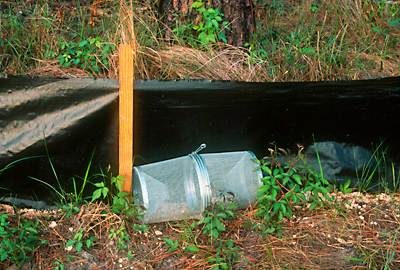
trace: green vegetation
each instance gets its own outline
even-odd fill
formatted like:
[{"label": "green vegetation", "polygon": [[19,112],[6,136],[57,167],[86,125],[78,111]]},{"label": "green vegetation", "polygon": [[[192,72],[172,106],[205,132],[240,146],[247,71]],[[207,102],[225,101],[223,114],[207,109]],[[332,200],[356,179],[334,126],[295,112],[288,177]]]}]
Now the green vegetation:
[{"label": "green vegetation", "polygon": [[247,81],[301,81],[363,79],[399,75],[400,5],[395,1],[351,0],[305,1],[255,1],[253,12],[256,23],[253,42],[245,43],[243,48],[226,45],[226,36],[231,30],[221,11],[200,0],[193,2],[190,8],[198,13],[198,21],[188,21],[180,14],[171,14],[178,19],[172,29],[168,29],[160,20],[162,14],[157,14],[157,1],[138,2],[134,1],[96,1],[93,5],[78,1],[31,1],[29,5],[20,5],[19,1],[13,0],[1,3],[0,20],[0,72],[42,74],[53,70],[56,75],[81,74],[96,77],[117,78],[118,44],[131,44],[135,50],[135,78],[160,79],[194,78],[221,79]]},{"label": "green vegetation", "polygon": [[[379,146],[358,176],[362,183],[357,193],[349,187],[349,180],[337,187],[328,184],[322,173],[309,166],[301,147],[295,155],[284,149],[274,147],[267,158],[255,161],[264,172],[263,185],[258,191],[257,202],[245,210],[238,209],[234,201],[224,201],[222,196],[205,210],[200,221],[189,220],[152,225],[141,224],[144,209],[135,203],[137,197],[121,191],[123,177],[104,174],[91,175],[92,158],[81,181],[71,178],[74,189],[72,193],[67,192],[60,182],[49,158],[57,186],[48,186],[45,180],[34,179],[54,190],[60,211],[30,216],[16,209],[0,211],[0,263],[2,267],[14,264],[19,268],[26,263],[38,263],[44,268],[63,269],[86,260],[78,256],[94,250],[101,266],[109,267],[120,259],[127,266],[163,269],[161,262],[168,258],[180,269],[310,269],[334,268],[395,269],[400,267],[398,230],[400,211],[396,200],[399,178],[393,163],[385,155],[386,150]],[[400,7],[397,2],[357,1],[353,0],[301,1],[255,1],[254,15],[257,23],[253,41],[240,48],[226,45],[226,35],[231,30],[221,11],[200,0],[194,2],[191,7],[199,14],[197,22],[179,21],[173,29],[167,29],[160,21],[154,5],[157,1],[144,3],[133,1],[96,1],[94,5],[78,1],[31,1],[23,6],[20,1],[12,0],[0,3],[0,73],[24,74],[29,73],[42,75],[48,71],[60,75],[78,74],[95,77],[117,78],[118,46],[123,43],[132,45],[135,50],[134,58],[135,78],[158,79],[200,78],[249,81],[300,81],[366,79],[384,76],[398,76],[400,61]],[[385,188],[385,193],[369,194],[368,186],[375,176],[381,179],[393,179],[394,192]],[[173,34],[168,40],[164,40],[166,30]],[[89,196],[85,195],[89,186],[95,188]],[[0,170],[0,174],[13,165],[16,161]]]},{"label": "green vegetation", "polygon": [[[275,232],[276,229],[280,229],[279,223],[284,217],[291,218],[293,215],[292,209],[293,205],[302,202],[310,201],[309,210],[314,210],[316,206],[323,206],[323,201],[322,197],[328,201],[332,201],[328,194],[332,190],[328,187],[330,183],[322,177],[324,175],[316,173],[312,168],[306,166],[307,160],[303,153],[303,147],[299,147],[298,153],[295,157],[291,156],[289,152],[283,148],[278,149],[270,149],[271,156],[265,161],[254,160],[261,165],[255,169],[261,168],[268,175],[261,179],[265,185],[260,187],[258,191],[257,201],[258,207],[256,214],[265,220],[266,224],[270,224],[271,228],[265,230],[269,232]],[[282,163],[277,158],[282,152],[289,160]],[[306,192],[311,192],[307,200],[305,196]]]},{"label": "green vegetation", "polygon": [[73,65],[88,71],[91,74],[98,74],[102,71],[109,69],[108,58],[111,53],[116,47],[112,44],[104,44],[102,38],[98,37],[83,41],[78,44],[73,42],[63,42],[61,46],[61,51],[62,55],[61,55],[56,59],[60,59],[60,64],[66,67]]},{"label": "green vegetation", "polygon": [[[328,243],[333,247],[340,245],[348,254],[337,253],[344,265],[350,266],[356,264],[368,269],[397,267],[400,257],[395,251],[399,247],[398,234],[400,209],[395,201],[397,194],[386,189],[384,193],[372,194],[367,202],[362,194],[365,190],[360,188],[358,193],[349,187],[349,181],[336,187],[328,183],[323,176],[323,172],[317,172],[309,164],[300,145],[295,156],[283,148],[269,148],[269,156],[255,161],[264,172],[263,185],[258,189],[257,202],[245,210],[237,209],[234,194],[214,191],[215,196],[212,203],[206,208],[199,221],[187,220],[151,226],[140,223],[145,210],[136,204],[137,195],[132,196],[121,191],[123,177],[101,174],[89,175],[91,160],[80,187],[74,186],[74,192],[68,195],[61,185],[53,188],[60,197],[58,204],[61,211],[27,217],[14,206],[12,211],[0,213],[0,263],[4,265],[14,264],[18,267],[28,264],[38,263],[43,259],[37,254],[59,253],[55,258],[47,254],[43,263],[55,269],[62,269],[76,263],[89,252],[97,251],[99,257],[108,252],[117,253],[124,258],[126,265],[150,265],[167,257],[190,268],[194,265],[201,269],[237,269],[252,267],[264,269],[274,266],[289,269],[297,269],[294,259],[301,255],[304,261],[302,265],[306,268],[317,265],[322,267],[333,264],[330,254],[322,252],[314,258],[304,257],[305,247],[317,250]],[[394,172],[393,164],[385,155],[386,149],[381,150],[382,142],[376,149],[371,159],[391,165]],[[377,169],[367,161],[364,176],[376,173]],[[371,236],[358,243],[353,240],[361,231]],[[82,197],[88,183],[95,187],[89,197]],[[179,234],[163,234],[170,227]],[[150,248],[143,251],[139,242],[146,244]],[[283,257],[278,257],[278,250],[288,253]],[[378,227],[382,228],[378,234],[372,234]],[[393,179],[395,188],[399,179]],[[161,233],[158,229],[159,225],[164,226]],[[380,177],[387,175],[380,171]],[[150,241],[150,235],[155,235]]]},{"label": "green vegetation", "polygon": [[6,214],[2,213],[0,215],[0,235],[1,239],[0,250],[0,261],[3,262],[8,260],[16,264],[17,267],[21,266],[25,261],[31,260],[30,256],[34,251],[40,247],[48,244],[47,240],[40,240],[39,229],[39,220],[33,221],[28,220],[20,216],[20,213],[16,213],[16,219],[17,223],[13,226],[7,221],[9,218]]}]

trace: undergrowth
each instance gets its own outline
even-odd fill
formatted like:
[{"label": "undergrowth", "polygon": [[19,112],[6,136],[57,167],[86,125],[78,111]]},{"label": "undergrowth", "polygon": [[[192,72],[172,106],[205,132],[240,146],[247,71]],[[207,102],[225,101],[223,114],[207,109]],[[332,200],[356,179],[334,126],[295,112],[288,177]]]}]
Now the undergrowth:
[{"label": "undergrowth", "polygon": [[[363,208],[371,202],[359,202],[362,193],[354,192],[355,199],[348,200],[344,195],[353,194],[354,188],[349,187],[350,181],[334,187],[324,179],[323,172],[317,172],[309,163],[301,145],[293,155],[287,150],[275,146],[269,149],[269,155],[260,160],[254,160],[265,174],[261,181],[265,184],[258,189],[257,201],[246,210],[238,210],[235,201],[235,194],[220,192],[213,200],[202,214],[200,221],[184,220],[165,224],[164,231],[169,227],[180,233],[172,237],[157,230],[157,226],[142,224],[141,220],[146,210],[134,202],[138,195],[131,196],[121,190],[124,177],[108,175],[103,173],[90,175],[91,159],[80,186],[75,187],[72,196],[68,196],[61,183],[58,187],[53,187],[59,197],[60,211],[42,216],[26,217],[25,213],[14,207],[12,213],[0,212],[0,263],[4,265],[14,264],[18,267],[32,265],[41,260],[40,255],[46,250],[53,250],[57,245],[62,255],[55,258],[47,257],[46,262],[51,264],[54,269],[61,269],[77,262],[76,256],[84,256],[85,252],[97,250],[102,258],[109,249],[123,255],[128,265],[137,265],[141,247],[137,241],[149,241],[149,235],[154,234],[154,239],[147,243],[162,247],[160,251],[146,251],[146,256],[142,255],[140,265],[145,265],[155,261],[147,256],[156,256],[161,250],[164,258],[173,258],[183,264],[182,268],[219,269],[234,269],[281,266],[287,269],[295,269],[293,261],[281,258],[280,262],[275,259],[282,255],[276,251],[292,252],[289,256],[301,256],[311,244],[316,251],[321,244],[339,245],[346,250],[354,247],[358,252],[343,254],[341,259],[355,264],[359,263],[366,268],[395,267],[399,262],[399,258],[395,251],[398,246],[398,229],[400,225],[394,221],[400,214],[399,209],[389,210],[390,205],[397,205],[391,201],[387,204],[380,204],[384,197],[379,194],[373,195],[377,202],[376,208]],[[325,265],[329,259],[321,252],[316,263],[312,258],[304,257],[302,264],[307,268]],[[358,237],[359,229],[371,234],[375,241],[353,242],[354,237]],[[374,154],[379,162],[384,162],[384,151],[380,144]],[[83,198],[87,184],[95,187],[90,196]],[[64,230],[63,235],[55,241],[53,232],[61,233],[57,230]],[[377,170],[370,171],[366,168],[362,175],[368,176]],[[385,229],[374,235],[378,225]],[[264,250],[265,257],[256,254],[259,250]],[[0,170],[2,172],[10,168],[15,162]],[[67,222],[65,228],[60,225]]]},{"label": "undergrowth", "polygon": [[[385,76],[399,76],[400,7],[398,1],[348,0],[309,1],[254,1],[253,14],[256,22],[253,41],[240,48],[227,45],[225,34],[230,34],[229,23],[219,10],[202,1],[194,1],[191,7],[199,16],[196,22],[185,21],[183,14],[172,14],[179,19],[173,29],[168,29],[160,20],[163,14],[157,14],[157,1],[151,2],[124,1],[66,2],[52,0],[42,1],[31,1],[25,6],[18,1],[1,2],[0,21],[0,73],[37,74],[53,69],[57,70],[63,66],[66,74],[83,70],[88,76],[112,78],[118,78],[118,45],[123,44],[132,44],[134,52],[135,79],[173,79],[198,78],[249,81],[305,81],[359,79],[367,79]],[[172,34],[166,41],[164,37],[167,32]]]}]

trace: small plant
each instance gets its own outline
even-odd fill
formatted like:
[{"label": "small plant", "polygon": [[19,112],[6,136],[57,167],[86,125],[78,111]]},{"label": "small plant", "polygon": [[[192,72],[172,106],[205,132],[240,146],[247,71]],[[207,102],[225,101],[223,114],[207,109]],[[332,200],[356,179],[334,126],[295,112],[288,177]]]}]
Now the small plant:
[{"label": "small plant", "polygon": [[30,260],[34,251],[39,247],[43,245],[47,244],[47,241],[41,241],[37,238],[39,233],[37,229],[39,225],[39,219],[34,222],[21,217],[18,213],[18,227],[13,229],[7,221],[8,217],[6,214],[2,213],[0,215],[0,236],[1,240],[0,251],[0,261],[2,262],[8,259],[9,260],[19,266],[26,261]]},{"label": "small plant", "polygon": [[315,2],[313,2],[312,6],[310,8],[311,11],[315,13],[318,9],[319,4]]},{"label": "small plant", "polygon": [[230,201],[226,207],[223,202],[219,201],[213,204],[206,208],[202,215],[203,215],[202,219],[199,222],[195,223],[196,225],[205,224],[203,231],[204,234],[208,232],[212,238],[218,238],[220,232],[225,231],[224,221],[230,219],[234,218],[234,211],[238,206],[234,202]]},{"label": "small plant", "polygon": [[[142,210],[146,210],[144,208],[138,205],[133,201],[137,200],[138,196],[136,193],[133,197],[130,193],[120,191],[122,188],[122,181],[125,181],[124,177],[120,175],[113,177],[114,176],[109,177],[103,174],[93,176],[98,178],[99,176],[103,178],[103,182],[91,183],[98,188],[93,192],[92,197],[92,201],[102,198],[106,200],[112,207],[112,211],[117,214],[123,214],[126,216],[135,218],[140,220],[144,214]],[[111,181],[107,186],[107,180]]]},{"label": "small plant", "polygon": [[176,250],[177,249],[179,244],[178,240],[173,241],[172,239],[164,238],[161,239],[166,243],[166,246],[167,244],[170,248],[169,247],[168,252],[172,252]]},{"label": "small plant", "polygon": [[57,261],[53,263],[57,266],[52,270],[64,270],[64,266],[61,262]]},{"label": "small plant", "polygon": [[[215,36],[217,36],[219,41],[220,40],[225,43],[227,42],[226,37],[222,30],[223,29],[229,29],[227,26],[228,22],[222,20],[223,14],[217,9],[211,9],[213,8],[206,9],[203,5],[202,0],[198,0],[191,5],[192,8],[197,8],[197,11],[202,14],[204,23],[200,22],[198,26],[192,26],[192,29],[200,32],[198,38],[203,46],[212,42],[216,42]],[[220,26],[221,21],[222,23],[222,28],[221,30]]]},{"label": "small plant", "polygon": [[[83,245],[84,233],[84,229],[82,228],[81,227],[79,232],[75,234],[74,239],[67,242],[66,247],[76,245],[76,248],[77,252],[81,252],[80,251],[84,244]],[[87,248],[89,248],[94,245],[94,241],[98,241],[97,240],[95,237],[91,237],[86,240],[86,244]]]},{"label": "small plant", "polygon": [[[329,201],[333,200],[327,195],[331,189],[328,187],[329,183],[322,175],[317,173],[310,167],[306,167],[307,160],[303,153],[303,147],[299,146],[298,152],[295,157],[291,156],[289,152],[281,148],[277,149],[275,145],[275,149],[269,149],[271,156],[261,160],[253,160],[260,165],[256,169],[260,168],[266,173],[265,177],[261,179],[265,185],[258,189],[257,200],[258,208],[256,215],[263,218],[271,227],[267,229],[272,232],[280,228],[279,222],[285,217],[290,219],[293,215],[292,210],[292,205],[301,202],[307,202],[305,193],[310,192],[308,200],[312,201],[311,202],[308,210],[312,210],[317,206],[323,206],[323,197]],[[281,153],[285,154],[288,160],[282,162],[277,158]]]},{"label": "small plant", "polygon": [[399,177],[396,178],[396,171],[394,163],[387,157],[387,152],[388,148],[383,146],[384,140],[378,144],[372,154],[369,158],[362,161],[362,168],[356,167],[357,161],[356,153],[354,151],[353,156],[354,156],[356,176],[358,180],[358,188],[360,192],[367,191],[374,188],[379,190],[383,190],[387,192],[391,189],[396,190],[399,184]]},{"label": "small plant", "polygon": [[144,233],[145,232],[149,231],[148,230],[148,226],[145,224],[134,224],[134,229]]},{"label": "small plant", "polygon": [[131,240],[129,236],[126,232],[126,230],[125,226],[122,225],[119,229],[115,230],[114,229],[110,229],[110,232],[108,237],[109,241],[111,238],[117,241],[117,245],[118,249],[126,249],[127,247],[125,243]]},{"label": "small plant", "polygon": [[193,24],[185,25],[183,24],[177,27],[172,30],[178,37],[183,37],[187,31],[189,34],[188,40],[190,40],[192,35],[191,30],[198,32],[197,39],[196,41],[202,45],[206,45],[212,43],[216,43],[217,39],[223,41],[221,42],[227,43],[226,37],[223,31],[225,29],[229,30],[228,26],[228,22],[223,21],[222,17],[225,16],[217,9],[210,8],[206,9],[203,5],[202,0],[196,0],[190,7],[195,9],[202,15],[202,19],[199,23],[199,25],[191,25]]},{"label": "small plant", "polygon": [[79,43],[76,43],[72,41],[68,42],[62,42],[61,47],[62,54],[56,59],[60,59],[60,64],[66,67],[73,65],[89,71],[90,73],[95,74],[99,73],[103,69],[108,69],[109,66],[108,61],[109,56],[115,48],[114,44],[103,42],[103,38],[97,37],[95,38],[90,38]]},{"label": "small plant", "polygon": [[339,189],[343,194],[347,194],[352,192],[353,189],[351,188],[349,188],[351,181],[349,180],[344,184],[340,184]]},{"label": "small plant", "polygon": [[220,269],[232,269],[233,265],[233,262],[239,261],[239,255],[240,255],[244,254],[242,252],[238,252],[236,251],[240,248],[236,247],[233,247],[233,243],[231,240],[225,241],[221,240],[215,256],[208,259],[208,263],[209,262],[214,264],[211,269],[217,270]]}]

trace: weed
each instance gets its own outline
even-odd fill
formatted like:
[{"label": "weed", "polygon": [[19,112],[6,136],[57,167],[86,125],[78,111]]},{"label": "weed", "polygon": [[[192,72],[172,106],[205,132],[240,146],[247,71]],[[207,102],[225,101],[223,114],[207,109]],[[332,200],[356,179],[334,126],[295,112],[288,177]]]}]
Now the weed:
[{"label": "weed", "polygon": [[223,202],[219,201],[213,204],[206,208],[202,215],[202,219],[199,222],[195,223],[196,225],[205,224],[203,231],[203,234],[206,234],[208,231],[211,238],[217,239],[220,232],[225,231],[225,227],[223,222],[234,217],[234,211],[238,207],[234,202],[230,202],[226,207]]},{"label": "weed", "polygon": [[60,59],[60,64],[66,67],[73,65],[78,66],[83,69],[88,71],[93,74],[98,74],[101,70],[105,70],[109,68],[108,58],[109,56],[115,48],[113,44],[105,42],[99,37],[94,38],[90,38],[79,43],[71,42],[62,42],[61,47],[61,55],[56,59]]},{"label": "weed", "polygon": [[145,232],[149,231],[148,230],[148,226],[145,224],[134,224],[134,229],[144,233]]},{"label": "weed", "polygon": [[52,270],[64,270],[64,266],[61,262],[57,261],[53,263],[57,266]]},{"label": "weed", "polygon": [[363,161],[361,171],[357,166],[357,162],[361,162],[356,159],[356,154],[357,153],[353,152],[356,175],[358,180],[358,187],[359,191],[367,191],[372,189],[376,189],[380,190],[383,188],[387,193],[391,189],[395,191],[399,184],[399,178],[396,179],[396,169],[394,164],[391,160],[387,158],[387,147],[383,148],[384,140],[377,145],[369,159]]},{"label": "weed", "polygon": [[[138,197],[137,193],[133,196],[129,193],[121,191],[122,187],[121,181],[125,181],[124,177],[120,175],[116,176],[107,176],[102,173],[97,175],[93,176],[93,178],[103,178],[103,182],[94,183],[90,182],[98,188],[93,192],[92,197],[92,201],[99,199],[102,197],[110,204],[114,213],[119,214],[123,214],[128,217],[132,217],[140,220],[145,213],[141,210],[145,210],[144,207],[141,207],[135,203],[135,199],[136,201]],[[107,183],[109,180],[109,184]]]},{"label": "weed", "polygon": [[170,239],[166,238],[162,238],[162,239],[166,244],[167,245],[171,248],[168,249],[168,252],[172,252],[176,250],[177,249],[179,244],[177,240],[174,241]]},{"label": "weed", "polygon": [[203,5],[202,0],[198,0],[191,5],[192,8],[197,8],[197,11],[202,14],[205,23],[201,22],[198,26],[194,26],[191,28],[199,32],[198,38],[201,44],[205,45],[211,42],[216,42],[215,36],[217,36],[219,41],[220,40],[225,43],[227,42],[225,34],[222,32],[219,24],[222,23],[222,28],[230,30],[227,26],[228,22],[222,20],[223,14],[217,9],[210,8],[206,9]]},{"label": "weed", "polygon": [[194,8],[201,14],[203,19],[199,23],[199,25],[191,25],[193,24],[185,25],[183,24],[173,29],[172,32],[175,32],[178,37],[183,37],[188,32],[188,40],[191,40],[191,30],[198,32],[197,39],[196,41],[202,45],[206,45],[211,43],[215,43],[218,39],[225,43],[227,42],[226,37],[222,30],[226,29],[229,30],[228,26],[228,22],[223,21],[222,17],[225,16],[217,9],[210,8],[206,9],[203,4],[202,0],[197,0],[189,7]]},{"label": "weed", "polygon": [[[261,168],[267,175],[261,179],[265,185],[258,189],[257,200],[258,209],[256,215],[264,219],[269,225],[268,231],[273,232],[280,227],[279,222],[285,217],[292,218],[293,214],[292,209],[292,205],[301,202],[307,202],[305,192],[311,192],[308,198],[311,202],[309,206],[309,210],[313,210],[317,206],[323,206],[323,197],[327,200],[333,200],[327,195],[330,190],[328,181],[322,175],[315,172],[310,167],[306,167],[307,160],[303,153],[303,147],[299,145],[298,153],[294,158],[290,156],[290,152],[280,148],[278,150],[275,145],[275,149],[268,148],[272,156],[261,160],[253,160],[260,165],[256,169]],[[281,163],[277,158],[282,152],[287,156],[288,160]]]},{"label": "weed", "polygon": [[[84,244],[83,243],[84,238],[86,238],[89,236],[86,234],[84,234],[84,229],[82,228],[80,228],[79,232],[78,232],[75,234],[74,239],[71,240],[66,243],[66,247],[69,247],[75,245],[76,247],[77,252],[81,252],[80,251]],[[87,248],[89,248],[94,245],[94,241],[98,241],[97,240],[95,237],[91,237],[86,240],[86,244]]]},{"label": "weed", "polygon": [[212,269],[216,270],[221,269],[232,269],[233,265],[233,262],[239,261],[239,255],[245,254],[241,252],[238,252],[239,247],[233,247],[233,243],[231,240],[225,241],[221,240],[216,252],[215,257],[210,257],[207,262],[213,263]]},{"label": "weed", "polygon": [[126,230],[125,226],[122,226],[116,230],[112,229],[110,229],[110,232],[108,236],[108,240],[113,239],[117,242],[117,245],[118,249],[126,249],[127,247],[125,243],[125,242],[129,242],[131,240],[129,236],[126,232]]},{"label": "weed", "polygon": [[2,213],[0,215],[0,236],[1,240],[0,251],[0,261],[2,262],[8,259],[9,260],[17,265],[17,267],[24,263],[25,261],[29,261],[32,257],[33,252],[39,247],[47,244],[47,241],[42,241],[37,238],[39,233],[37,229],[39,226],[39,219],[34,222],[21,217],[20,217],[18,213],[18,222],[17,227],[11,228],[10,224],[6,221],[9,217],[6,214]]}]

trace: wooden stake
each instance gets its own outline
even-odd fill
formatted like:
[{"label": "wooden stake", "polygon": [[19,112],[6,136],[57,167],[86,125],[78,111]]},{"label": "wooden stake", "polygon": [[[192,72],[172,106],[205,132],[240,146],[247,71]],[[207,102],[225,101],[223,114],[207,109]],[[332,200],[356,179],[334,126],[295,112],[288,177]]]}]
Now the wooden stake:
[{"label": "wooden stake", "polygon": [[122,192],[132,193],[132,179],[133,157],[133,47],[129,45],[121,45],[119,49],[120,54],[119,57],[119,87],[120,85],[119,94],[119,174],[125,178],[125,180],[122,184]]}]

